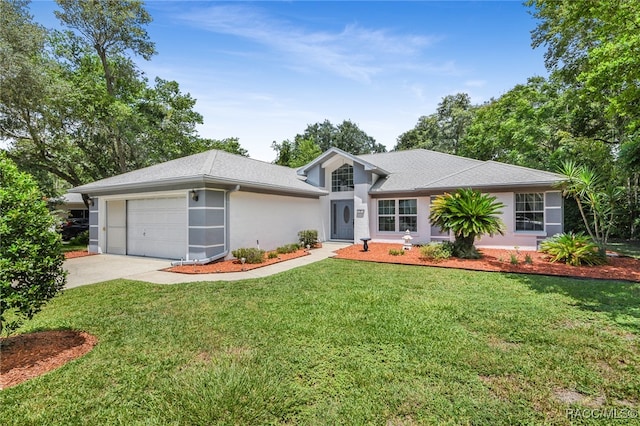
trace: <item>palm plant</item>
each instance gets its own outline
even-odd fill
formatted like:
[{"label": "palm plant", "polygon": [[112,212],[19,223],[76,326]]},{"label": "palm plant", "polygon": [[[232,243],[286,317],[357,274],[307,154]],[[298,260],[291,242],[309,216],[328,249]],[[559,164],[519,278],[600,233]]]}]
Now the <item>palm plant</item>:
[{"label": "palm plant", "polygon": [[582,264],[593,265],[597,265],[606,263],[606,257],[602,255],[598,247],[590,237],[579,233],[577,234],[569,233],[571,234],[558,234],[542,242],[541,247],[541,251],[550,255],[550,261],[555,262],[559,261],[574,266],[578,266]]},{"label": "palm plant", "polygon": [[595,172],[586,167],[577,165],[572,161],[565,161],[559,171],[564,177],[564,181],[560,183],[564,196],[574,198],[576,202],[587,231],[602,253],[604,253],[610,232],[615,222],[615,206],[621,191],[613,185],[604,183]]},{"label": "palm plant", "polygon": [[431,206],[430,219],[433,225],[438,226],[444,231],[452,231],[455,237],[454,248],[454,256],[462,258],[478,258],[479,254],[475,248],[474,243],[477,236],[487,234],[491,236],[498,234],[504,235],[504,224],[498,216],[503,212],[499,210],[505,207],[503,203],[496,201],[496,197],[469,189],[458,189],[454,194],[446,193],[435,198]]}]

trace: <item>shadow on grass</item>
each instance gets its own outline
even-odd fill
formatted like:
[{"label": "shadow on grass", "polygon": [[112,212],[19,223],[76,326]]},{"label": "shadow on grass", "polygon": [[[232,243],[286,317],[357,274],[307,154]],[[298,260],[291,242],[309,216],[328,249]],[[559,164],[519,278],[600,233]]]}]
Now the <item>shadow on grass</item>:
[{"label": "shadow on grass", "polygon": [[546,276],[526,275],[520,275],[519,279],[535,291],[546,294],[551,293],[561,294],[572,299],[571,305],[586,311],[601,313],[620,326],[640,337],[640,283],[636,283],[620,281],[611,281],[580,279],[571,279]]},{"label": "shadow on grass", "polygon": [[640,241],[610,241],[607,245],[607,249],[615,251],[623,255],[632,257],[640,260]]}]

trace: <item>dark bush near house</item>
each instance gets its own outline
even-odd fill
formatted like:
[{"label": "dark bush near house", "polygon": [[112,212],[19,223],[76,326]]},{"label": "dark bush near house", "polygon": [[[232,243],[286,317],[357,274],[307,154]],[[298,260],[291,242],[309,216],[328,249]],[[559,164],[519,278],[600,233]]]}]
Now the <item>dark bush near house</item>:
[{"label": "dark bush near house", "polygon": [[299,240],[303,247],[309,246],[313,247],[317,244],[318,240],[318,230],[303,230],[298,233]]},{"label": "dark bush near house", "polygon": [[559,234],[547,239],[541,243],[540,251],[551,256],[550,262],[555,262],[559,261],[570,265],[577,266],[584,264],[589,265],[598,265],[606,263],[606,257],[601,252],[598,247],[589,236],[580,233],[576,234],[572,233]]},{"label": "dark bush near house", "polygon": [[269,260],[270,259],[273,259],[278,258],[278,254],[279,253],[271,251],[273,252],[269,252],[267,256]]},{"label": "dark bush near house", "polygon": [[70,245],[88,245],[89,243],[89,231],[83,231],[75,237],[70,241]]},{"label": "dark bush near house", "polygon": [[454,247],[452,242],[446,241],[444,242],[432,242],[420,248],[421,256],[426,259],[431,260],[444,260],[449,258],[453,255]]},{"label": "dark bush near house", "polygon": [[48,300],[54,297],[65,286],[66,276],[62,266],[64,260],[61,239],[55,228],[56,220],[49,211],[39,188],[31,176],[18,170],[14,163],[0,153],[0,333],[10,333],[41,310]]},{"label": "dark bush near house", "polygon": [[245,262],[249,264],[254,264],[263,263],[265,258],[265,251],[257,248],[240,248],[232,251],[232,255],[239,260],[242,258],[245,258]]},{"label": "dark bush near house", "polygon": [[292,244],[285,245],[277,248],[276,251],[277,253],[282,254],[293,253],[297,251],[300,247],[301,246],[296,243],[292,243]]},{"label": "dark bush near house", "polygon": [[405,254],[404,250],[392,249],[390,249],[388,253],[393,256],[400,256]]}]

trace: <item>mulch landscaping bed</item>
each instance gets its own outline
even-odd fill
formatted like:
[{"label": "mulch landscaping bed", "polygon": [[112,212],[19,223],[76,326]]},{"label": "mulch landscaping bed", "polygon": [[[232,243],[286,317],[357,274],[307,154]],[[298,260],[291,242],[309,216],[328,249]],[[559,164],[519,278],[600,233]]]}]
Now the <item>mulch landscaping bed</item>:
[{"label": "mulch landscaping bed", "polygon": [[17,335],[4,338],[0,338],[0,356],[2,361],[0,365],[0,390],[13,386],[35,377],[39,376],[57,368],[72,360],[77,358],[89,352],[97,343],[97,338],[85,332],[68,330],[54,330]]},{"label": "mulch landscaping bed", "polygon": [[65,259],[71,259],[81,257],[89,256],[93,255],[97,255],[97,253],[90,253],[86,250],[80,250],[76,251],[73,251],[67,252],[63,255],[65,255]]},{"label": "mulch landscaping bed", "polygon": [[296,251],[297,252],[282,254],[278,254],[278,258],[267,259],[266,257],[264,263],[254,264],[245,263],[244,266],[238,259],[228,260],[222,260],[203,265],[188,265],[176,266],[165,269],[165,271],[172,272],[190,274],[224,273],[227,272],[238,272],[247,271],[277,263],[293,259],[311,254],[311,253],[303,249]]},{"label": "mulch landscaping bed", "polygon": [[[369,243],[369,252],[364,252],[361,244],[353,245],[337,251],[336,258],[345,259],[386,263],[442,267],[482,271],[505,272],[587,278],[614,280],[622,280],[640,282],[640,260],[624,256],[608,257],[607,265],[593,266],[572,266],[561,263],[552,263],[547,260],[547,256],[541,252],[491,249],[478,249],[482,255],[482,259],[470,260],[452,258],[440,261],[431,261],[421,258],[420,247],[414,247],[410,250],[406,250],[403,255],[394,256],[389,254],[389,250],[394,249],[402,252],[402,244],[374,243]],[[517,257],[517,264],[511,264],[511,254]],[[529,254],[532,263],[525,263],[525,258]]]}]

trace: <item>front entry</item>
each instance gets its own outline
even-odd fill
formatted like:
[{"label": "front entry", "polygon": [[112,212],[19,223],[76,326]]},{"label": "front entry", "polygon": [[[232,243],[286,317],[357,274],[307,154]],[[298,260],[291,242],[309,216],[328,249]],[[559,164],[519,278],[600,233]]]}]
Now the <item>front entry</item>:
[{"label": "front entry", "polygon": [[354,204],[353,200],[338,200],[334,201],[331,201],[331,239],[344,240],[353,240],[354,236]]}]

